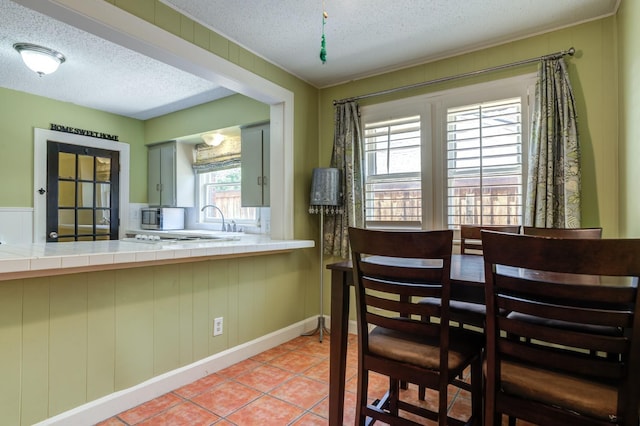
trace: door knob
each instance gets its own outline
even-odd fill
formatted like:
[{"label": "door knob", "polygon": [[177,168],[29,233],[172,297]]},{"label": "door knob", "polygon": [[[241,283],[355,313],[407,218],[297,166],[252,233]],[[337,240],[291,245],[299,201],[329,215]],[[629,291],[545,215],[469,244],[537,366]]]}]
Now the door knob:
[{"label": "door knob", "polygon": [[53,231],[49,233],[49,237],[53,239],[59,238],[58,237],[58,236],[57,232],[53,232]]}]

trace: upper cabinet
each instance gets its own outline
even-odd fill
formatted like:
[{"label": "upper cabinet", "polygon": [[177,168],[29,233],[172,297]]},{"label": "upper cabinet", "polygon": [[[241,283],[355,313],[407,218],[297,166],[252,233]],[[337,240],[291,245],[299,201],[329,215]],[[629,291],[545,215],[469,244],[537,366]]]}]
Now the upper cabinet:
[{"label": "upper cabinet", "polygon": [[268,207],[270,202],[270,186],[269,177],[270,155],[269,147],[270,145],[270,128],[269,123],[260,125],[241,128],[241,159],[242,163],[241,172],[242,189],[241,194],[241,203],[243,207]]},{"label": "upper cabinet", "polygon": [[152,206],[175,207],[194,207],[195,181],[192,165],[193,159],[193,145],[172,141],[148,146],[148,204]]}]

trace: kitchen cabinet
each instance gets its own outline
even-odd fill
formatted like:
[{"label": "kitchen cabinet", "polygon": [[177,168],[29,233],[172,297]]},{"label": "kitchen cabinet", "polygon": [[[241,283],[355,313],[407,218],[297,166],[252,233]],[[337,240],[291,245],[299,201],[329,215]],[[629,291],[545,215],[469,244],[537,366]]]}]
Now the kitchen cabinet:
[{"label": "kitchen cabinet", "polygon": [[241,174],[242,187],[241,196],[241,203],[243,207],[265,207],[269,206],[270,200],[270,182],[269,178],[270,156],[270,127],[269,123],[258,125],[241,128],[241,163],[242,161]]},{"label": "kitchen cabinet", "polygon": [[195,198],[195,179],[192,166],[193,160],[193,145],[171,141],[148,146],[148,204],[152,206],[175,207],[193,207]]}]

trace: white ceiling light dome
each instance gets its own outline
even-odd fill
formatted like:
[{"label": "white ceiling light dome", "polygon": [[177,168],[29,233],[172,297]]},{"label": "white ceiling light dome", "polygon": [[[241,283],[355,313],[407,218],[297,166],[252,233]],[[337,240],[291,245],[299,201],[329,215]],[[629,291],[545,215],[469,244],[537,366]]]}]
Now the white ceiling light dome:
[{"label": "white ceiling light dome", "polygon": [[55,72],[61,63],[65,62],[66,58],[62,53],[45,47],[29,43],[17,43],[13,45],[14,49],[20,53],[23,61],[27,67],[41,76]]}]

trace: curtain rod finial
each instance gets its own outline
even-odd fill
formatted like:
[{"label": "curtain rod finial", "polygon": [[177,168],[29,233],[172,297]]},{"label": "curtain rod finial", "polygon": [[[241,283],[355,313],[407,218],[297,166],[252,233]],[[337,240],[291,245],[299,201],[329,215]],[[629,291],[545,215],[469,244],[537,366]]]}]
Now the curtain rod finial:
[{"label": "curtain rod finial", "polygon": [[569,48],[569,49],[567,53],[571,56],[573,56],[575,53],[576,52],[574,47],[573,47]]}]

